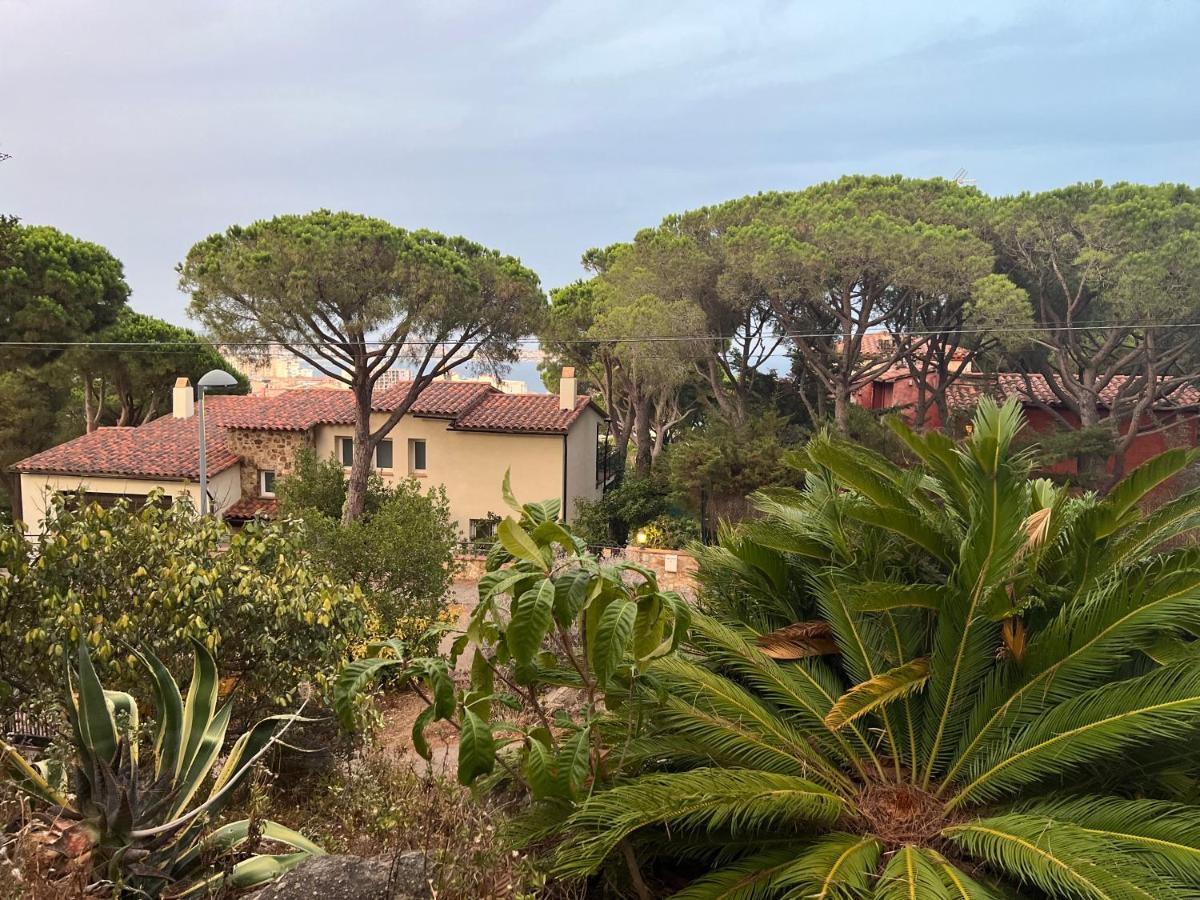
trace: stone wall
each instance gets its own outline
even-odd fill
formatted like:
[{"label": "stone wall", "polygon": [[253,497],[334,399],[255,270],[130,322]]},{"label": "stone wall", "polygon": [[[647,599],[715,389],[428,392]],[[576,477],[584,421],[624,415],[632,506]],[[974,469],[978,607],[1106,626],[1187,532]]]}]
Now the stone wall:
[{"label": "stone wall", "polygon": [[241,471],[241,483],[242,497],[259,497],[258,470],[272,470],[280,478],[290,473],[296,453],[304,447],[312,445],[310,432],[276,431],[252,429],[228,429],[226,441],[231,450],[244,460]]}]

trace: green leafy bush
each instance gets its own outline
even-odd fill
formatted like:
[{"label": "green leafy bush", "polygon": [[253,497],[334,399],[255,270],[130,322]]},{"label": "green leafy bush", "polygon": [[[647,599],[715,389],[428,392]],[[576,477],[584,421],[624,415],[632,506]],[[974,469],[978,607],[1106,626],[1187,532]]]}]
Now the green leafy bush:
[{"label": "green leafy bush", "polygon": [[1022,421],[1015,403],[1000,409],[985,399],[963,444],[893,426],[921,465],[906,471],[860,445],[823,435],[806,447],[807,492],[758,497],[763,519],[746,526],[703,560],[710,579],[725,566],[720,609],[741,580],[752,602],[779,590],[767,616],[781,626],[762,633],[730,618],[697,616],[688,654],[654,661],[639,705],[650,720],[648,733],[625,758],[640,773],[590,795],[569,818],[556,860],[560,875],[588,876],[629,848],[654,865],[650,877],[691,879],[677,897],[1066,898],[1187,897],[1200,882],[1200,812],[1194,744],[1200,721],[1200,553],[1160,548],[1200,520],[1200,491],[1191,491],[1145,516],[1138,501],[1200,456],[1199,450],[1172,450],[1138,468],[1104,498],[1073,496],[1045,480],[1030,480],[1031,457],[1011,447]]},{"label": "green leafy bush", "polygon": [[[639,527],[635,533],[635,539],[647,547],[661,549],[682,549],[701,538],[699,523],[693,517],[674,515],[662,515]],[[639,539],[644,535],[644,543]]]},{"label": "green leafy bush", "polygon": [[237,688],[243,710],[292,705],[299,685],[307,681],[322,689],[363,631],[362,597],[334,579],[306,549],[304,532],[292,524],[251,524],[235,532],[215,517],[200,518],[184,499],[164,508],[153,500],[137,510],[125,501],[107,509],[74,497],[59,497],[50,507],[40,539],[8,527],[0,533],[0,702],[20,704],[57,680],[66,654],[81,638],[88,643],[104,680],[130,690],[140,665],[127,646],[143,647],[176,667],[191,657],[190,639],[202,640],[220,662],[230,690]]},{"label": "green leafy bush", "polygon": [[456,569],[457,533],[443,486],[435,486],[424,492],[417,479],[405,479],[389,487],[374,473],[369,485],[364,515],[348,524],[341,521],[347,486],[344,469],[337,460],[319,460],[310,449],[299,452],[293,473],[280,481],[277,491],[281,505],[281,518],[303,522],[307,549],[321,568],[339,581],[357,586],[366,598],[371,615],[368,628],[373,637],[412,636],[424,632],[446,609],[447,597]]},{"label": "green leafy bush", "polygon": [[[85,884],[111,888],[113,896],[189,898],[257,887],[323,850],[301,834],[270,821],[240,820],[212,829],[219,815],[256,764],[297,715],[277,715],[254,724],[234,742],[218,768],[232,711],[229,702],[218,708],[219,677],[215,661],[203,644],[193,640],[194,666],[186,701],[166,666],[153,654],[134,653],[148,673],[155,704],[155,737],[149,748],[142,746],[138,705],[131,693],[104,690],[85,643],[79,644],[77,673],[67,678],[65,707],[71,727],[73,756],[69,772],[59,765],[27,762],[18,751],[0,739],[0,772],[46,811],[47,823],[40,830],[54,842],[47,845],[86,873]],[[267,856],[247,851],[264,842],[282,846],[287,852]],[[151,758],[143,762],[142,751],[149,749]]]},{"label": "green leafy bush", "polygon": [[630,473],[617,485],[597,501],[577,501],[575,518],[572,526],[575,533],[589,545],[623,546],[632,541],[636,530],[647,523],[672,512],[671,487],[663,473],[656,470],[647,476],[639,477]]}]

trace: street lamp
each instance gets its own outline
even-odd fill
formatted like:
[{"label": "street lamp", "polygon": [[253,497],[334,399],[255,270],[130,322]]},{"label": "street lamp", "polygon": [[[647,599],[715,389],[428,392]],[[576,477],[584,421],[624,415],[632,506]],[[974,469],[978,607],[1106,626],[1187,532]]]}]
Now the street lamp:
[{"label": "street lamp", "polygon": [[237,386],[238,382],[233,376],[222,370],[214,369],[202,376],[197,383],[198,407],[200,506],[200,515],[208,515],[208,494],[205,421],[204,416],[204,399],[206,390],[226,389]]}]

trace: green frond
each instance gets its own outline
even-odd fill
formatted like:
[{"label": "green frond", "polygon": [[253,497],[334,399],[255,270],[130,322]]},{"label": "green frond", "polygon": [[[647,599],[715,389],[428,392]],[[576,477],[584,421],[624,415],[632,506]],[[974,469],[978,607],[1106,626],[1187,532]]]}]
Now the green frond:
[{"label": "green frond", "polygon": [[948,896],[954,900],[1003,900],[1003,895],[999,894],[991,888],[981,883],[948,860],[935,850],[924,848],[921,852],[928,858],[937,870],[946,888]]},{"label": "green frond", "polygon": [[562,876],[592,875],[626,837],[648,826],[667,826],[668,832],[661,841],[670,841],[670,832],[725,830],[736,836],[785,830],[829,829],[844,810],[843,802],[836,795],[806,779],[769,772],[731,769],[698,769],[687,772],[646,775],[591,796],[569,819],[570,838],[559,848],[555,858],[555,871]]},{"label": "green frond", "polygon": [[910,846],[904,846],[896,851],[880,875],[874,895],[875,900],[949,900],[953,897],[943,880],[942,875],[931,859],[918,848]]},{"label": "green frond", "polygon": [[1108,493],[1103,502],[1096,507],[1094,530],[1095,537],[1104,538],[1141,517],[1137,505],[1151,491],[1200,458],[1200,450],[1193,448],[1172,448],[1146,461],[1131,472]]},{"label": "green frond", "polygon": [[1183,891],[1178,883],[1162,877],[1114,844],[1071,825],[1053,822],[1041,817],[1010,813],[948,828],[942,834],[967,854],[981,860],[1020,884],[1032,884],[1053,898],[1093,898],[1097,900],[1177,900],[1193,895]]},{"label": "green frond", "polygon": [[884,845],[874,837],[843,833],[833,833],[822,837],[794,854],[792,863],[783,874],[780,883],[792,889],[787,896],[810,898],[814,900],[848,900],[865,896],[872,884]]},{"label": "green frond", "polygon": [[1084,765],[1106,759],[1118,765],[1117,754],[1146,743],[1175,739],[1190,734],[1200,720],[1200,666],[1185,664],[1156,670],[1143,676],[1101,686],[1050,709],[1011,740],[998,739],[969,769],[969,780],[948,804],[952,809],[968,801],[985,802],[1016,793],[1021,787],[1052,777],[1062,777]]},{"label": "green frond", "polygon": [[694,746],[695,752],[726,764],[818,778],[831,786],[848,787],[848,781],[824,756],[812,738],[762,703],[748,691],[728,679],[679,658],[665,658],[653,664],[651,671],[667,693],[665,703],[655,717],[661,726],[686,737]]},{"label": "green frond", "polygon": [[840,728],[877,709],[908,696],[920,689],[929,678],[929,659],[922,657],[887,671],[855,686],[840,697],[826,717],[825,724],[832,728]]},{"label": "green frond", "polygon": [[787,848],[782,850],[777,849],[753,854],[716,869],[697,879],[680,891],[670,895],[671,900],[771,900],[780,896],[782,891],[779,876],[793,865],[795,860],[795,848]]},{"label": "green frond", "polygon": [[932,610],[939,610],[949,593],[945,585],[914,583],[901,584],[883,581],[869,581],[857,584],[854,594],[854,605],[861,611],[885,611],[902,608],[922,608]]},{"label": "green frond", "polygon": [[1072,825],[1084,832],[1115,844],[1125,851],[1138,857],[1143,864],[1157,872],[1185,883],[1200,885],[1200,807],[1147,799],[1128,799],[1106,795],[1041,801],[1022,806],[1022,813]]},{"label": "green frond", "polygon": [[1023,667],[996,667],[983,685],[946,778],[953,781],[965,766],[976,760],[983,746],[1009,730],[1032,722],[1051,706],[1072,697],[1106,679],[1141,646],[1147,645],[1157,636],[1200,621],[1200,569],[1174,567],[1187,562],[1161,558],[1142,563],[1081,601],[1063,608],[1050,623],[1030,639]]}]

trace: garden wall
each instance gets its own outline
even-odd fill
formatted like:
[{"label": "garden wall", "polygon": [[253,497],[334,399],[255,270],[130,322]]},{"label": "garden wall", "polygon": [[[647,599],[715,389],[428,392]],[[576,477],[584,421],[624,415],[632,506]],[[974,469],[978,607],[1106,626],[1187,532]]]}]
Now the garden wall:
[{"label": "garden wall", "polygon": [[[694,575],[697,564],[691,555],[682,551],[653,549],[635,546],[618,549],[616,554],[606,551],[606,556],[615,555],[644,566],[654,571],[662,589],[677,591],[689,598],[694,597],[696,590]],[[467,582],[477,582],[484,573],[485,555],[463,554],[455,556],[460,568],[455,580]]]}]

